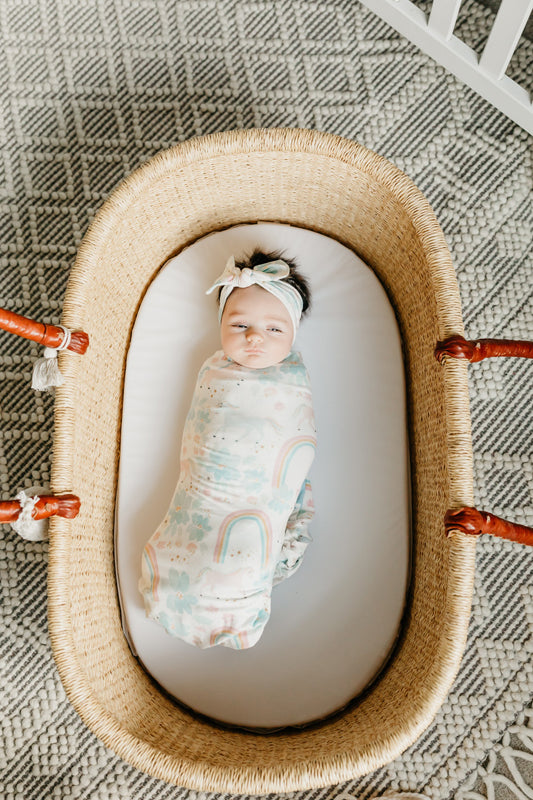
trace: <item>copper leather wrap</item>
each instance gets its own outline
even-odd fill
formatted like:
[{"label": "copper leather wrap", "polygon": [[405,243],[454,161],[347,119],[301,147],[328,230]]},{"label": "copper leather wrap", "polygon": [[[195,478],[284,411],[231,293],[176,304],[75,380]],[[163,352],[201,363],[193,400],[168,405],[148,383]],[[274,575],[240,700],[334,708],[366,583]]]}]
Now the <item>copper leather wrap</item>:
[{"label": "copper leather wrap", "polygon": [[470,507],[465,507],[460,509],[447,511],[445,515],[445,525],[447,536],[452,531],[459,531],[465,534],[476,536],[482,534],[489,534],[512,541],[527,545],[533,546],[533,528],[509,522],[489,513]]},{"label": "copper leather wrap", "polygon": [[[4,309],[0,309],[0,328],[48,347],[57,348],[62,342],[64,334],[60,327],[35,321]],[[71,333],[71,340],[67,349],[78,354],[83,354],[87,349],[89,342],[89,337],[85,332],[76,331]]]},{"label": "copper leather wrap", "polygon": [[473,363],[489,357],[516,357],[533,358],[533,342],[527,341],[491,339],[483,339],[468,341],[460,336],[454,336],[442,342],[438,342],[435,351],[435,356],[439,362],[446,356],[465,359]]},{"label": "copper leather wrap", "polygon": [[[69,494],[59,496],[47,495],[40,495],[32,514],[32,518],[37,520],[47,518],[55,515],[70,519],[74,518],[78,515],[80,508],[80,500],[77,496]],[[18,500],[0,501],[0,522],[12,522],[18,519],[21,510],[21,506]]]}]

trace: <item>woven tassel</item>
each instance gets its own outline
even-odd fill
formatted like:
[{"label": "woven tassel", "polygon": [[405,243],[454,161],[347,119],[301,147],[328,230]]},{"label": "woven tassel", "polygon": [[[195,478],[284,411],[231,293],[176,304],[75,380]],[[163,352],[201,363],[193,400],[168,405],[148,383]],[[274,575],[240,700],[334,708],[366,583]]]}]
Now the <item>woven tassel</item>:
[{"label": "woven tassel", "polygon": [[41,391],[49,391],[54,387],[62,385],[64,380],[59,369],[56,349],[49,348],[45,348],[43,356],[36,361],[34,365],[32,379],[32,388]]},{"label": "woven tassel", "polygon": [[32,513],[39,498],[38,495],[34,496],[28,496],[23,490],[17,494],[15,499],[18,500],[21,506],[21,511],[17,520],[10,523],[13,530],[23,538],[30,541],[42,541],[48,539],[48,527],[46,519],[38,520],[33,519]]}]

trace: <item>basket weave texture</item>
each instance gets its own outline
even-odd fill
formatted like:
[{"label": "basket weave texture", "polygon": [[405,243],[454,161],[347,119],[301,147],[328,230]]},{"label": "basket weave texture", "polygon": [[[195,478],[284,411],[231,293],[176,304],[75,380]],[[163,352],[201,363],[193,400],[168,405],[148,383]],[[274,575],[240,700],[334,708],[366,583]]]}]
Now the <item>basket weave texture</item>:
[{"label": "basket weave texture", "polygon": [[[81,513],[76,520],[53,519],[50,534],[49,619],[53,651],[68,697],[89,728],[125,761],[169,783],[206,791],[259,794],[307,789],[341,782],[367,773],[394,759],[420,736],[442,704],[457,671],[465,643],[473,582],[475,542],[459,535],[445,539],[442,516],[447,508],[472,504],[472,459],[466,364],[453,359],[440,366],[432,356],[436,341],[463,331],[457,282],[443,234],[426,199],[407,177],[382,157],[348,140],[307,130],[276,129],[231,132],[195,139],[159,154],[123,181],[103,205],[85,237],[71,273],[64,306],[63,325],[89,332],[91,346],[84,357],[64,353],[59,357],[66,384],[57,391],[52,491],[77,493],[82,499]],[[114,570],[113,532],[125,363],[133,324],[145,291],[168,258],[207,233],[241,223],[271,220],[310,229],[334,238],[351,248],[378,274],[396,311],[403,342],[408,393],[413,505],[413,572],[403,631],[392,661],[368,694],[334,718],[307,729],[266,735],[226,730],[190,715],[161,692],[132,656],[122,632]]]}]

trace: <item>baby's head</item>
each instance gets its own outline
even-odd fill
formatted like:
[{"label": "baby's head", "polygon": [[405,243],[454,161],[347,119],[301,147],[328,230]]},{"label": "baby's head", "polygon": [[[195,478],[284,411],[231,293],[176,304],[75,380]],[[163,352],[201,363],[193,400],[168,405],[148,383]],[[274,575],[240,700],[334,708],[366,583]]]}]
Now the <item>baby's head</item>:
[{"label": "baby's head", "polygon": [[221,326],[221,343],[225,354],[240,365],[255,369],[270,367],[284,360],[290,353],[301,317],[306,313],[310,305],[310,291],[307,281],[299,272],[294,261],[283,257],[278,253],[266,253],[256,249],[250,257],[237,262],[232,258],[228,261],[225,271],[208,291],[208,293],[219,287],[219,318]]}]

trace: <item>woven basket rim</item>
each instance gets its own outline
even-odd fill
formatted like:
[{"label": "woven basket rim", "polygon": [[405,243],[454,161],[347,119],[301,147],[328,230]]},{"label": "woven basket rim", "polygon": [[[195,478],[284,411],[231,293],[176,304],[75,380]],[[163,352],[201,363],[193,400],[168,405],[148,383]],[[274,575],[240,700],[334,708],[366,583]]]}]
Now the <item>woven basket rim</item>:
[{"label": "woven basket rim", "polygon": [[222,132],[195,137],[172,146],[154,155],[136,168],[113,188],[95,215],[80,244],[65,296],[65,305],[69,305],[80,293],[84,280],[90,280],[90,275],[84,275],[84,265],[89,263],[105,240],[114,223],[143,192],[147,186],[165,174],[169,169],[232,155],[276,152],[309,154],[324,156],[363,170],[382,186],[391,190],[402,203],[423,240],[428,237],[427,228],[429,219],[433,224],[430,237],[435,238],[448,256],[440,265],[456,279],[442,232],[428,200],[410,178],[390,161],[359,143],[334,134],[301,128],[255,128]]}]

